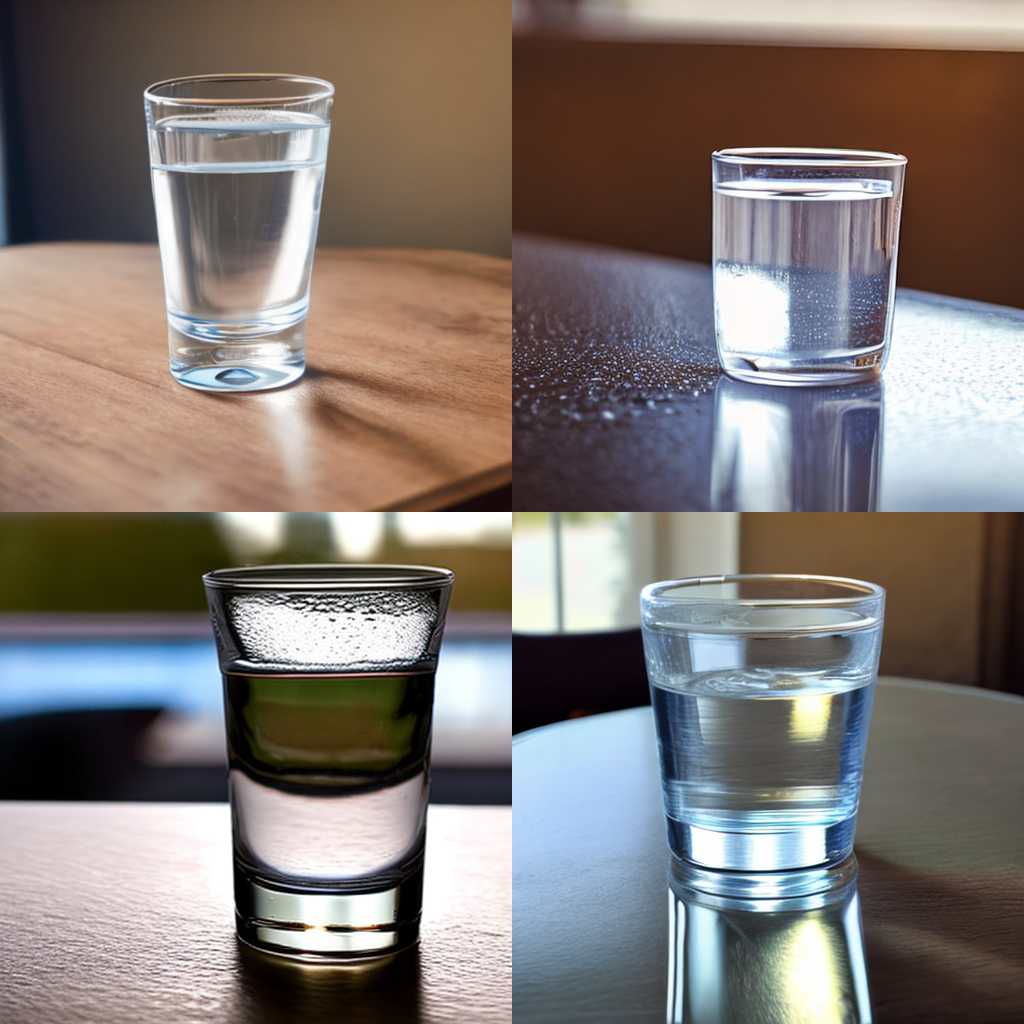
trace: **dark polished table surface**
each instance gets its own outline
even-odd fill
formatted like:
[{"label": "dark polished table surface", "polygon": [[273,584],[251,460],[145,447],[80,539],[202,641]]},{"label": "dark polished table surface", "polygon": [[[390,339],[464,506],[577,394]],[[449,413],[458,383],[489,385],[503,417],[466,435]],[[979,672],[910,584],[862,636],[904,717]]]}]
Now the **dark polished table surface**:
[{"label": "dark polished table surface", "polygon": [[876,382],[831,388],[793,388],[741,383],[719,373],[715,351],[709,266],[523,235],[514,245],[513,390],[514,503],[517,509],[710,510],[769,511],[1018,510],[1024,506],[1024,311],[909,291],[898,292],[890,361]]},{"label": "dark polished table surface", "polygon": [[[1024,1020],[1024,699],[969,688],[904,680],[882,680],[877,692],[856,842],[867,983],[876,1024],[1007,1024]],[[668,861],[650,708],[642,708],[572,721],[522,734],[514,740],[513,923],[515,1016],[516,1022],[664,1022],[669,961]],[[697,1001],[693,1022],[742,1020],[743,1024],[858,1020],[841,1012],[822,983],[833,947],[815,941],[829,925],[813,914],[791,918],[785,944],[758,961],[758,926],[771,916],[751,914],[724,929],[742,940],[730,947],[735,960],[715,964],[721,949],[697,928],[691,939],[687,977],[737,985],[779,993],[778,973],[817,1009],[807,1015],[784,1014],[777,1004],[744,1018],[702,1016]],[[706,927],[709,912],[701,908],[692,920]]]},{"label": "dark polished table surface", "polygon": [[249,950],[236,942],[232,909],[230,820],[227,805],[16,803],[0,803],[0,933],[3,937],[0,978],[0,1020],[5,1024],[277,1024],[332,1022],[416,1024],[510,1023],[511,1019],[510,812],[508,808],[435,806],[429,810],[423,920],[419,948],[359,966],[304,966]]}]

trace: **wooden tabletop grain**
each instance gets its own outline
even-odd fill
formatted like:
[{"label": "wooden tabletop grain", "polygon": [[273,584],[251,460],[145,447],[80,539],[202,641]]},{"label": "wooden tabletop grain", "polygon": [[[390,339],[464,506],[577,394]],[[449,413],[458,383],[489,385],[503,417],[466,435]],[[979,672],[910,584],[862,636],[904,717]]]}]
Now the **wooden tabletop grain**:
[{"label": "wooden tabletop grain", "polygon": [[332,1022],[463,1024],[468,1021],[499,1024],[511,1021],[511,910],[510,879],[511,812],[508,808],[432,806],[429,812],[423,923],[419,948],[359,967],[300,966],[250,950],[236,942],[232,909],[230,820],[227,805],[0,803],[0,933],[4,937],[0,978],[0,1020],[7,1024],[277,1024]]},{"label": "wooden tabletop grain", "polygon": [[253,509],[437,509],[507,485],[511,477],[511,263],[480,255],[444,251],[319,249],[316,258],[306,339],[307,374],[297,385],[274,392],[221,396],[184,389],[169,376],[163,292],[158,250],[151,245],[61,243],[0,249],[0,511],[135,511]]},{"label": "wooden tabletop grain", "polygon": [[[902,680],[881,680],[875,702],[856,839],[867,983],[876,1024],[1018,1024],[1024,1017],[1024,785],[1021,737],[1024,732],[1024,699],[971,688]],[[653,724],[649,707],[585,718],[524,733],[514,741],[514,982],[516,1021],[525,1024],[663,1024],[669,971],[678,962],[667,911],[667,852]],[[714,934],[695,934],[687,966],[698,985],[718,984],[723,972],[751,970],[752,936],[744,959],[718,963]],[[821,988],[817,1014],[782,1013],[776,1004],[761,1006],[758,1015],[723,1018],[748,1024],[803,1020],[857,1022]],[[767,969],[802,977],[825,970],[825,959],[797,942],[791,954],[777,950]],[[755,990],[759,981],[749,972],[741,982]],[[686,1024],[712,1020],[705,1009]],[[760,988],[778,991],[769,977]],[[747,922],[754,936],[757,914]]]}]

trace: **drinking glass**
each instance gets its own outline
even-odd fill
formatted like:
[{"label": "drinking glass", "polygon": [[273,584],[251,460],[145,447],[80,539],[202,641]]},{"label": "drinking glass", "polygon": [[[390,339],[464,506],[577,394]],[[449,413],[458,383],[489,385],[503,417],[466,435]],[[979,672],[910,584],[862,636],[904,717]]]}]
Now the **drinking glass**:
[{"label": "drinking glass", "polygon": [[216,74],[173,79],[152,84],[144,93],[155,207],[166,297],[171,375],[191,388],[221,392],[264,390],[289,384],[303,375],[305,364],[304,331],[327,153],[333,85],[315,77],[270,74]]},{"label": "drinking glass", "polygon": [[769,880],[776,895],[806,893],[851,853],[882,633],[884,590],[873,583],[823,576],[774,574],[687,578],[651,584],[642,591],[642,631],[658,740],[669,846],[674,857],[693,864],[692,873],[708,891],[757,891],[759,873],[792,871],[792,875]]},{"label": "drinking glass", "polygon": [[716,151],[712,157],[713,197],[713,278],[716,336],[721,367],[732,376],[761,383],[820,384],[863,380],[882,371],[888,354],[895,290],[898,238],[906,157],[897,154],[840,149],[744,148]]},{"label": "drinking glass", "polygon": [[205,575],[204,581],[223,678],[233,836],[235,906],[238,935],[244,942],[266,951],[316,961],[361,958],[391,953],[417,940],[421,906],[434,676],[453,576],[450,570],[418,566],[362,565],[313,565],[223,569]]}]

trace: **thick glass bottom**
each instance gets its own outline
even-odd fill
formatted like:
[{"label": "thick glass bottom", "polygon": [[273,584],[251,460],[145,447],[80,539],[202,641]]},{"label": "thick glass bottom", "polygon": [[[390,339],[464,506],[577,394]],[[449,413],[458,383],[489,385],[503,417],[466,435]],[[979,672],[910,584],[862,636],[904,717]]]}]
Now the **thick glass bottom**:
[{"label": "thick glass bottom", "polygon": [[[194,389],[223,393],[261,391],[285,386],[299,379],[305,371],[304,346],[304,321],[284,326],[199,323],[169,316],[168,335],[171,374],[179,383]],[[251,333],[240,332],[242,327],[254,329]]]},{"label": "thick glass bottom", "polygon": [[706,868],[731,871],[777,872],[839,863],[852,853],[856,817],[852,817],[831,825],[802,825],[776,830],[760,829],[756,831],[721,831],[698,827],[672,818],[667,819],[670,848],[676,857]]},{"label": "thick glass bottom", "polygon": [[809,353],[802,356],[782,357],[719,350],[720,365],[730,377],[748,382],[789,386],[825,386],[869,381],[878,377],[885,363],[886,345],[873,348],[821,354]]},{"label": "thick glass bottom", "polygon": [[698,893],[703,900],[710,898],[720,901],[720,905],[742,906],[745,901],[753,901],[752,909],[772,909],[770,901],[783,900],[791,908],[798,905],[793,900],[810,900],[799,905],[804,909],[820,905],[831,900],[833,894],[845,889],[856,877],[858,868],[855,856],[851,854],[838,863],[796,870],[767,872],[711,870],[671,857],[670,887],[682,894],[689,892]]},{"label": "thick glass bottom", "polygon": [[422,862],[413,874],[395,885],[376,891],[345,891],[337,889],[289,886],[256,877],[236,861],[235,870],[236,930],[241,941],[262,951],[307,962],[347,962],[390,955],[418,941],[422,888]]}]

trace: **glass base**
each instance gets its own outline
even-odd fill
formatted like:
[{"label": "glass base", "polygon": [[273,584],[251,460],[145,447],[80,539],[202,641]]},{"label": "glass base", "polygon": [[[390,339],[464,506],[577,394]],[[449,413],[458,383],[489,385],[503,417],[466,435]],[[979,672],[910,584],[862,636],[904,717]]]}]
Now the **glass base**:
[{"label": "glass base", "polygon": [[235,870],[236,931],[243,942],[261,951],[307,962],[347,962],[390,955],[418,942],[422,894],[422,863],[410,877],[384,890],[372,891],[348,891],[288,885],[256,877],[236,861]]},{"label": "glass base", "polygon": [[688,892],[698,893],[706,902],[708,897],[731,901],[758,900],[756,909],[767,909],[765,901],[782,900],[791,901],[798,898],[813,898],[813,903],[806,903],[805,908],[822,905],[832,899],[833,895],[842,891],[856,878],[858,869],[856,857],[852,853],[839,863],[798,870],[766,872],[720,871],[709,870],[673,857],[670,872],[670,888],[684,895]]},{"label": "glass base", "polygon": [[[305,371],[303,321],[267,330],[260,330],[252,324],[217,324],[190,321],[168,315],[168,337],[171,375],[180,383],[193,389],[223,393],[259,391],[283,387],[299,379]],[[252,333],[242,333],[241,328],[253,328]]]},{"label": "glass base", "polygon": [[885,363],[886,349],[884,345],[876,348],[850,351],[831,356],[825,355],[783,359],[731,352],[719,351],[719,360],[723,369],[730,377],[748,382],[789,386],[824,386],[848,384],[873,380],[879,376]]},{"label": "glass base", "polygon": [[668,818],[669,843],[674,856],[707,868],[730,871],[776,872],[840,863],[852,852],[856,818],[852,818],[830,825],[803,825],[784,830],[731,832],[706,829]]}]

